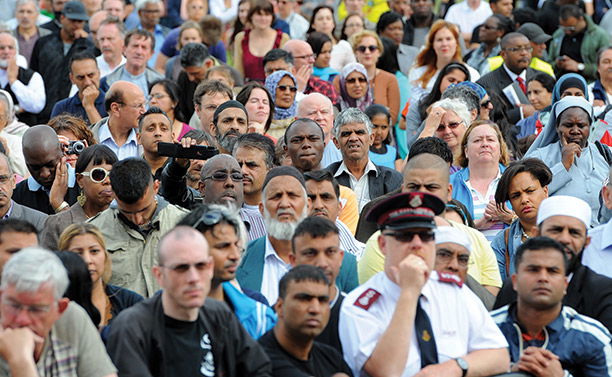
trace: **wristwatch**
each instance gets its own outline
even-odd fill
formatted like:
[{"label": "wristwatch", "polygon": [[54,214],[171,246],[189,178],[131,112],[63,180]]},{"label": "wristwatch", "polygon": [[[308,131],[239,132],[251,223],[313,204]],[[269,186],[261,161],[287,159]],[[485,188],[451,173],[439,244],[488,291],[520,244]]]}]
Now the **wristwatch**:
[{"label": "wristwatch", "polygon": [[585,65],[582,63],[578,63],[577,67],[580,72],[581,72],[585,69]]},{"label": "wristwatch", "polygon": [[462,358],[458,357],[460,358],[454,358],[458,365],[462,370],[462,377],[465,377],[467,374],[469,366],[466,360]]}]

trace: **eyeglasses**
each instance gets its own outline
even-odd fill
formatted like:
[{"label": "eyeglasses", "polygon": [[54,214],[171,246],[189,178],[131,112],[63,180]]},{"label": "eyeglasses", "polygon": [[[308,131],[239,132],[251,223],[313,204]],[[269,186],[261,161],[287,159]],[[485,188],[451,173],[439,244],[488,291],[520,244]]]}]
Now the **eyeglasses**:
[{"label": "eyeglasses", "polygon": [[121,105],[131,107],[135,109],[144,109],[146,104],[144,103],[142,103],[134,105],[129,105],[125,103],[121,102],[117,102]]},{"label": "eyeglasses", "polygon": [[24,305],[16,301],[9,299],[3,299],[2,302],[6,307],[11,315],[18,315],[22,310],[26,310],[28,314],[34,317],[41,317],[51,311],[52,305]]},{"label": "eyeglasses", "polygon": [[294,59],[308,59],[306,60],[314,59],[316,58],[315,54],[308,54],[310,55],[294,56]]},{"label": "eyeglasses", "polygon": [[183,274],[189,271],[192,267],[196,269],[197,272],[203,272],[209,267],[212,262],[210,255],[205,262],[203,261],[191,264],[183,263],[185,264],[180,264],[169,266],[160,265],[160,267],[166,268],[180,274]]},{"label": "eyeglasses", "polygon": [[378,50],[378,46],[376,45],[372,45],[368,46],[359,46],[357,47],[357,51],[364,53],[368,50],[371,52]]},{"label": "eyeglasses", "polygon": [[[444,263],[448,263],[454,258],[454,254],[451,251],[443,249],[441,249],[436,252],[436,257],[437,261]],[[463,267],[467,267],[468,265],[469,259],[469,255],[463,255],[457,255],[457,261],[459,265]]]},{"label": "eyeglasses", "polygon": [[278,85],[277,88],[278,90],[283,91],[289,90],[293,93],[296,93],[297,91],[297,87],[293,86],[282,85]]},{"label": "eyeglasses", "polygon": [[105,169],[101,167],[97,167],[92,169],[88,172],[85,172],[79,173],[83,176],[89,177],[90,180],[96,183],[102,183],[109,176],[110,172]]},{"label": "eyeglasses", "polygon": [[12,177],[11,175],[0,175],[0,184],[5,184],[9,182]]},{"label": "eyeglasses", "polygon": [[242,173],[235,172],[231,173],[229,173],[220,171],[214,173],[208,177],[204,177],[203,180],[211,179],[215,181],[226,181],[229,175],[232,181],[237,182],[238,182],[242,181],[244,177]]},{"label": "eyeglasses", "polygon": [[350,23],[345,25],[345,28],[363,28],[363,24],[359,23]]},{"label": "eyeglasses", "polygon": [[160,93],[154,93],[156,94],[152,94],[147,97],[147,101],[149,102],[153,99],[162,99],[170,96],[166,95],[168,94]]},{"label": "eyeglasses", "polygon": [[435,238],[435,233],[429,229],[425,231],[412,231],[390,232],[384,232],[383,235],[392,237],[398,241],[403,243],[407,243],[412,241],[417,234],[422,242],[432,242]]},{"label": "eyeglasses", "polygon": [[534,49],[530,46],[524,46],[520,47],[516,47],[506,48],[504,50],[512,53],[521,52],[523,51],[528,52],[532,52],[533,50]]},{"label": "eyeglasses", "polygon": [[358,81],[360,83],[365,83],[367,82],[366,78],[362,77],[358,77],[360,78],[354,78],[346,79],[345,82],[351,84],[353,84]]},{"label": "eyeglasses", "polygon": [[455,122],[447,124],[449,125],[440,124],[437,129],[438,132],[443,132],[447,127],[450,129],[456,129],[459,125],[463,123],[463,121],[459,121],[461,122]]},{"label": "eyeglasses", "polygon": [[488,108],[489,106],[492,102],[490,99],[489,100],[485,100],[487,101],[481,103],[480,106],[482,108]]}]

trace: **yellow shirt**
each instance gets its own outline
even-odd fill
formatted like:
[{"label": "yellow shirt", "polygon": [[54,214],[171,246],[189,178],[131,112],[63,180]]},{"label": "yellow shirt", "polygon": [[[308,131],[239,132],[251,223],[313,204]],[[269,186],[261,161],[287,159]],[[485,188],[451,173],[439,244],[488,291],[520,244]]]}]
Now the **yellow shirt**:
[{"label": "yellow shirt", "polygon": [[[387,0],[368,0],[362,9],[363,14],[365,15],[368,20],[375,24],[379,21],[378,20],[382,14],[390,9],[387,3]],[[342,1],[339,6],[337,10],[338,14],[338,18],[341,22],[346,18],[347,14],[346,6],[344,1]],[[338,25],[337,30],[341,28]]]},{"label": "yellow shirt", "polygon": [[[460,229],[466,233],[470,239],[472,246],[468,268],[468,274],[482,285],[487,286],[501,287],[502,282],[494,252],[486,238],[478,231],[459,223],[447,220],[452,226]],[[363,254],[358,263],[358,273],[359,283],[362,284],[377,273],[383,271],[385,256],[381,253],[377,241],[380,231],[376,231],[368,240]]]},{"label": "yellow shirt", "polygon": [[349,229],[354,237],[359,219],[359,214],[357,202],[356,195],[353,190],[345,186],[339,185],[340,189],[340,198],[342,205],[342,209],[338,217],[338,219],[344,223]]}]

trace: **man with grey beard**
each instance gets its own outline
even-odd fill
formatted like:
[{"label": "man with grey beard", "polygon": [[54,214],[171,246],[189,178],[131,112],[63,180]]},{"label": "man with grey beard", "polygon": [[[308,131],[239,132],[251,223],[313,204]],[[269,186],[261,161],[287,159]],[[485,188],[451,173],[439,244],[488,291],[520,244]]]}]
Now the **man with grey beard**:
[{"label": "man with grey beard", "polygon": [[[307,217],[310,204],[303,176],[296,168],[289,166],[284,166],[271,169],[264,180],[262,196],[262,202],[259,206],[264,218],[267,235],[250,242],[244,255],[242,263],[237,272],[237,279],[242,287],[257,291],[263,294],[272,306],[278,298],[278,284],[282,276],[291,268],[289,256],[292,250],[291,241],[294,232],[300,222]],[[353,263],[353,268],[341,268],[337,283],[341,290],[350,290],[358,285],[356,270]]]},{"label": "man with grey beard", "polygon": [[210,132],[215,137],[220,153],[231,155],[234,146],[239,136],[247,133],[248,125],[248,118],[247,111],[243,105],[239,102],[234,100],[229,100],[220,105],[215,111],[213,117],[213,121],[210,126]]}]

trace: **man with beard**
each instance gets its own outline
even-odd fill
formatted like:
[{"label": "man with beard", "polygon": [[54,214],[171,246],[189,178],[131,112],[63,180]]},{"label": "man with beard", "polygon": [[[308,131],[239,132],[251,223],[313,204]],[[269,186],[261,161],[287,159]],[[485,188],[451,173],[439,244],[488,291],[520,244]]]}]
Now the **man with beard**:
[{"label": "man with beard", "polygon": [[[307,215],[310,204],[310,200],[307,196],[304,178],[298,170],[288,165],[271,169],[268,173],[264,182],[262,202],[259,209],[263,214],[266,227],[267,235],[249,243],[242,263],[237,272],[237,277],[242,286],[262,293],[270,304],[274,304],[278,297],[278,284],[280,279],[290,268],[291,239],[297,226]],[[357,285],[356,269],[340,274],[337,282],[340,289],[349,291]]]},{"label": "man with beard", "polygon": [[196,207],[177,224],[192,227],[202,233],[206,239],[214,265],[211,289],[208,296],[226,303],[232,310],[249,334],[256,339],[273,327],[276,322],[276,316],[271,308],[258,300],[263,300],[261,294],[242,288],[235,279],[238,266],[241,260],[246,233],[242,220],[235,211],[224,206],[216,204],[205,204]]},{"label": "man with beard", "polygon": [[[588,204],[583,200],[569,196],[558,195],[546,199],[542,201],[538,210],[537,222],[540,235],[552,238],[563,245],[569,261],[568,268],[565,272],[571,278],[567,287],[567,292],[563,299],[563,304],[573,308],[579,313],[595,319],[602,323],[609,331],[612,327],[612,279],[596,273],[589,268],[583,265],[581,261],[584,248],[591,242],[587,232],[591,219],[591,210]],[[507,279],[498,295],[494,307],[496,309],[516,301],[516,294],[511,283]]]},{"label": "man with beard", "polygon": [[515,263],[515,272],[512,276],[512,284],[517,293],[517,302],[494,311],[491,315],[508,341],[512,372],[526,372],[536,377],[572,375],[577,376],[609,376],[612,372],[612,351],[610,334],[601,323],[586,316],[578,314],[574,309],[561,303],[569,283],[566,274],[567,258],[563,245],[547,237],[530,238],[517,249]]},{"label": "man with beard", "polygon": [[220,105],[215,111],[213,116],[213,120],[210,126],[210,132],[216,139],[220,153],[231,154],[238,137],[246,133],[248,128],[248,117],[246,109],[240,102],[233,100],[229,100]]},{"label": "man with beard", "polygon": [[411,26],[413,30],[412,35],[405,33],[403,43],[405,43],[420,48],[425,44],[425,40],[431,26],[438,18],[433,11],[433,0],[412,0],[411,5],[413,13],[405,24]]}]

